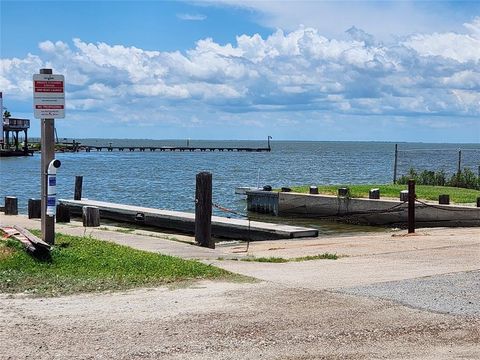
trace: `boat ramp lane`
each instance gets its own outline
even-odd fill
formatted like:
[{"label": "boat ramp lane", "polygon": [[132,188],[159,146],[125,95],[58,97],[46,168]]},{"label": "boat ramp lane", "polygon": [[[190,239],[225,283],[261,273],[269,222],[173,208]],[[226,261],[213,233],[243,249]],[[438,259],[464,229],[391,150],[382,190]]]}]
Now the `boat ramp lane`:
[{"label": "boat ramp lane", "polygon": [[[58,203],[66,205],[70,208],[72,215],[81,216],[83,206],[94,206],[99,208],[101,218],[122,222],[136,223],[140,225],[144,225],[187,233],[194,233],[195,229],[195,214],[193,213],[174,211],[105,202],[85,199],[81,200],[70,200],[60,199]],[[216,216],[212,216],[212,236],[222,238],[244,240],[263,240],[286,239],[318,236],[318,230],[310,228],[254,221],[243,219],[228,218]]]}]

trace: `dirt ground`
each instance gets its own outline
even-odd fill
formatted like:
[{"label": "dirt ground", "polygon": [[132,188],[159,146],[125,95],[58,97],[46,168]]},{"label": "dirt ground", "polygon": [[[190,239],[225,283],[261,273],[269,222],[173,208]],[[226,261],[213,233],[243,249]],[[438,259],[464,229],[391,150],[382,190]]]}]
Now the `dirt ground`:
[{"label": "dirt ground", "polygon": [[130,238],[133,246],[156,251],[148,239],[165,250],[200,257],[204,261],[259,279],[253,282],[235,283],[205,281],[175,286],[114,293],[84,294],[55,298],[30,298],[0,294],[0,359],[476,359],[480,358],[480,229],[425,229],[412,238],[399,233],[361,236],[346,238],[311,239],[256,243],[251,245],[251,254],[290,257],[327,252],[349,255],[338,260],[319,260],[278,264],[223,260],[218,257],[241,256],[242,244],[223,245],[211,252],[187,254],[189,248],[170,247],[149,236],[102,231],[98,236],[110,241],[125,242]]},{"label": "dirt ground", "polygon": [[0,319],[0,333],[2,340],[2,359],[268,359],[371,359],[375,358],[394,359],[479,359],[480,319],[476,317],[453,316],[414,309],[383,300],[364,298],[324,291],[290,288],[266,282],[250,284],[202,282],[186,288],[170,289],[146,289],[114,294],[83,295],[50,299],[22,299],[2,298],[2,313]]}]

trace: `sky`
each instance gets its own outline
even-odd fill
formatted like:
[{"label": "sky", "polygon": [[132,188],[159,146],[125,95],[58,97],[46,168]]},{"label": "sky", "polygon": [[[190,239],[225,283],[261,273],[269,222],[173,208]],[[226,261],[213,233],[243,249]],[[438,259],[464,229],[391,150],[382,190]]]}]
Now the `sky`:
[{"label": "sky", "polygon": [[31,136],[39,136],[39,120],[33,118],[32,76],[42,68],[52,68],[55,74],[64,74],[66,83],[66,117],[55,121],[59,137],[80,138],[217,139],[265,139],[270,135],[276,140],[458,142],[465,143],[480,143],[480,1],[469,1],[132,1],[15,1],[1,0],[0,89],[3,93],[4,105],[13,116],[32,119]]}]

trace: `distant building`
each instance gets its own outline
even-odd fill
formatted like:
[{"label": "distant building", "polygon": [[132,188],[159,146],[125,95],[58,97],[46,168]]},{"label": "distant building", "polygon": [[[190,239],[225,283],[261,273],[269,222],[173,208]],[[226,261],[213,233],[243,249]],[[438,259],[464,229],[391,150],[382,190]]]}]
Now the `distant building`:
[{"label": "distant building", "polygon": [[[30,155],[31,153],[28,149],[28,130],[30,126],[30,119],[24,119],[8,117],[6,118],[2,116],[2,137],[0,145],[2,150],[0,156],[9,156]],[[22,131],[24,136],[24,140],[22,144],[20,142],[19,136]]]}]

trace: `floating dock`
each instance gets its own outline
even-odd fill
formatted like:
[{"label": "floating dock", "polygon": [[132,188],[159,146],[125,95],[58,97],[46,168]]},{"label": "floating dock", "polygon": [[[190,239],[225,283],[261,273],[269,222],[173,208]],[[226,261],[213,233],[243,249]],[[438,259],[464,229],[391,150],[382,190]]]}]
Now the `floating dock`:
[{"label": "floating dock", "polygon": [[[191,213],[150,208],[112,203],[85,199],[83,200],[70,200],[60,199],[59,203],[66,205],[70,208],[72,215],[82,216],[82,206],[94,206],[99,208],[101,219],[108,219],[121,222],[127,222],[187,233],[194,233],[195,225],[195,214]],[[222,238],[248,240],[261,240],[286,239],[308,237],[318,237],[318,229],[307,228],[239,219],[212,216],[212,236]]]}]

